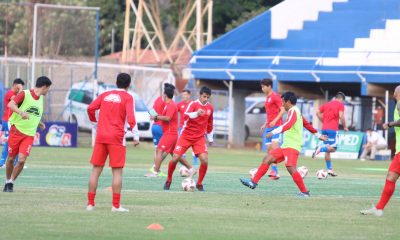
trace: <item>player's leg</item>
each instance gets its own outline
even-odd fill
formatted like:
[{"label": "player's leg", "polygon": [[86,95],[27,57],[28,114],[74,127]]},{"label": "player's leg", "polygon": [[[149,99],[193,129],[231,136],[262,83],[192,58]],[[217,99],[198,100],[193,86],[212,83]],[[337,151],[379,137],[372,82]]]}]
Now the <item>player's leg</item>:
[{"label": "player's leg", "polygon": [[88,188],[87,199],[88,197],[87,208],[85,208],[89,211],[94,210],[95,202],[95,198],[98,185],[98,180],[103,170],[104,166],[105,165],[101,166],[93,165],[90,177],[89,178]]},{"label": "player's leg", "polygon": [[200,161],[199,174],[199,176],[196,184],[196,188],[200,191],[204,191],[203,182],[203,180],[206,174],[208,167],[208,154],[209,153],[205,152],[197,155]]},{"label": "player's leg", "polygon": [[299,196],[308,197],[309,197],[309,192],[305,186],[303,179],[300,174],[297,170],[296,165],[297,167],[297,161],[299,154],[297,150],[289,148],[284,148],[283,153],[285,157],[285,159],[287,159],[286,163],[286,167],[293,180],[297,186],[299,188],[300,192]]},{"label": "player's leg", "polygon": [[365,146],[363,150],[361,156],[360,154],[360,159],[362,160],[366,160],[368,154],[370,153],[371,149],[371,145],[366,145],[368,146]]},{"label": "player's leg", "polygon": [[[157,124],[153,124],[151,130],[153,138],[154,150],[154,160],[153,169],[155,164],[157,153],[157,147],[161,138],[162,138],[163,132],[162,133],[162,128],[161,126]],[[149,171],[151,172],[153,170],[152,167]]]},{"label": "player's leg", "polygon": [[167,179],[164,186],[164,190],[169,190],[172,180],[173,174],[176,168],[176,166],[178,162],[192,144],[191,141],[190,141],[186,139],[181,136],[182,137],[179,137],[177,142],[173,151],[173,156],[168,166],[168,174]]},{"label": "player's leg", "polygon": [[369,215],[382,216],[383,214],[383,210],[391,198],[395,190],[396,182],[398,179],[400,175],[400,153],[397,153],[393,159],[391,164],[389,168],[385,183],[380,199],[376,205],[370,209],[364,210],[361,211],[361,214],[365,215]]},{"label": "player's leg", "polygon": [[[274,162],[271,166],[271,170],[269,176],[271,180],[278,180],[280,177],[278,170],[277,164],[275,163]],[[267,149],[268,152],[274,149],[276,149],[280,147],[280,146],[279,142],[276,141],[272,141],[267,147],[268,151]]]},{"label": "player's leg", "polygon": [[120,205],[122,182],[123,169],[125,165],[126,155],[126,147],[119,145],[107,145],[107,149],[109,154],[109,165],[112,169],[112,207],[111,211],[116,212],[129,212],[129,210],[124,208]]},{"label": "player's leg", "polygon": [[276,148],[278,149],[271,150],[269,154],[265,156],[255,175],[252,179],[245,179],[241,178],[240,180],[242,184],[252,189],[254,189],[257,185],[259,181],[267,172],[271,164],[276,163],[283,161],[284,157],[283,153],[281,148]]},{"label": "player's leg", "polygon": [[108,152],[107,148],[105,144],[95,143],[95,144],[90,162],[93,165],[91,174],[89,178],[88,189],[87,198],[88,196],[87,208],[85,208],[89,211],[94,210],[95,203],[95,199],[98,183],[99,176],[100,176],[104,167],[106,160],[108,156]]}]

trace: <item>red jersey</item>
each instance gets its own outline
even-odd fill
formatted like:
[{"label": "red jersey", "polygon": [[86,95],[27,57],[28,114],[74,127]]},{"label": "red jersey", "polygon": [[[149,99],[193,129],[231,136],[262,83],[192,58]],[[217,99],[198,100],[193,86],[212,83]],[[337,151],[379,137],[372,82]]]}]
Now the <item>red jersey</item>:
[{"label": "red jersey", "polygon": [[[184,124],[182,129],[181,136],[185,138],[190,140],[195,139],[193,140],[206,136],[204,135],[212,133],[213,127],[213,106],[209,103],[203,104],[198,100],[191,102],[188,106],[185,113],[184,118]],[[205,113],[199,117],[196,112],[200,109],[204,109]]]},{"label": "red jersey", "polygon": [[341,102],[337,100],[333,100],[329,102],[322,105],[319,109],[319,111],[323,114],[322,117],[322,121],[323,125],[322,126],[322,130],[338,130],[339,116],[339,112],[344,112],[344,104]]},{"label": "red jersey", "polygon": [[[153,109],[156,111],[158,115],[162,115],[165,105],[165,103],[162,97],[160,95],[155,101],[153,105]],[[162,121],[158,120],[156,122],[155,120],[153,124],[160,125],[162,124]]]},{"label": "red jersey", "polygon": [[90,121],[97,122],[96,115],[96,110],[100,110],[98,120],[96,143],[99,143],[115,145],[125,145],[125,124],[127,121],[132,130],[136,124],[134,113],[134,99],[128,92],[122,89],[108,91],[103,93],[89,105],[87,111]]},{"label": "red jersey", "polygon": [[[267,117],[267,122],[266,120],[267,126],[268,129],[269,125],[278,115],[282,106],[282,100],[280,95],[274,92],[273,92],[268,96],[266,97],[265,106]],[[281,117],[276,123],[275,126],[279,126],[283,123]]]},{"label": "red jersey", "polygon": [[186,110],[188,105],[193,101],[189,100],[188,102],[182,101],[177,104],[178,110],[180,115],[179,128],[182,128],[184,123],[184,114]]},{"label": "red jersey", "polygon": [[178,134],[178,110],[177,106],[174,101],[171,100],[169,103],[165,103],[165,106],[163,111],[161,115],[170,117],[170,121],[169,122],[163,121],[161,121],[162,123],[161,127],[162,125],[163,134]]},{"label": "red jersey", "polygon": [[4,97],[4,109],[3,116],[2,120],[4,121],[8,121],[10,116],[11,116],[12,112],[8,107],[8,103],[12,100],[13,97],[17,95],[18,94],[11,90],[8,90]]}]

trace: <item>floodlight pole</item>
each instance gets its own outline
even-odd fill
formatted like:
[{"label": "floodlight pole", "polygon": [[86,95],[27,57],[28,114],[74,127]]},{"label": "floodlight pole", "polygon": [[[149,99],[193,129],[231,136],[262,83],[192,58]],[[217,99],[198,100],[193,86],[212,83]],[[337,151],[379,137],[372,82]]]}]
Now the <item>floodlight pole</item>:
[{"label": "floodlight pole", "polygon": [[35,4],[34,7],[34,14],[33,19],[34,17],[33,30],[33,34],[32,51],[32,55],[31,76],[30,87],[33,88],[34,84],[35,68],[36,48],[36,44],[37,26],[37,9],[39,5],[40,4]]}]

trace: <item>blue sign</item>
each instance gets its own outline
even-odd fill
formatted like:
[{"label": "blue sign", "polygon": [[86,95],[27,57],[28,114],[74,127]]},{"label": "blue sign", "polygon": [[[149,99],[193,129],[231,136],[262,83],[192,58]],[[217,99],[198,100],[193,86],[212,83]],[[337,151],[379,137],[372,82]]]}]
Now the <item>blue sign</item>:
[{"label": "blue sign", "polygon": [[33,146],[57,147],[77,147],[77,132],[78,128],[76,123],[60,122],[45,122],[46,126],[46,129],[42,131],[39,128],[36,134]]}]

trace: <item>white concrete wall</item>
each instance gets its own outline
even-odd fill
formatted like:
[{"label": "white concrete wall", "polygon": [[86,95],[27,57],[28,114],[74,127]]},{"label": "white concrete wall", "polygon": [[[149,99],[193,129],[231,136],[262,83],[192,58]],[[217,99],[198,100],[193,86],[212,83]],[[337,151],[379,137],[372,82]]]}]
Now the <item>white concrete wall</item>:
[{"label": "white concrete wall", "polygon": [[271,9],[271,35],[272,39],[283,39],[287,38],[288,30],[301,30],[303,27],[303,22],[306,20],[316,21],[318,19],[318,15],[320,11],[328,12],[332,11],[333,2],[346,2],[349,0],[286,0],[272,8]]},{"label": "white concrete wall", "polygon": [[322,63],[325,65],[355,65],[378,66],[400,66],[400,20],[387,20],[386,23],[385,29],[371,29],[369,38],[356,38],[354,48],[340,48],[338,58],[324,58]]}]

